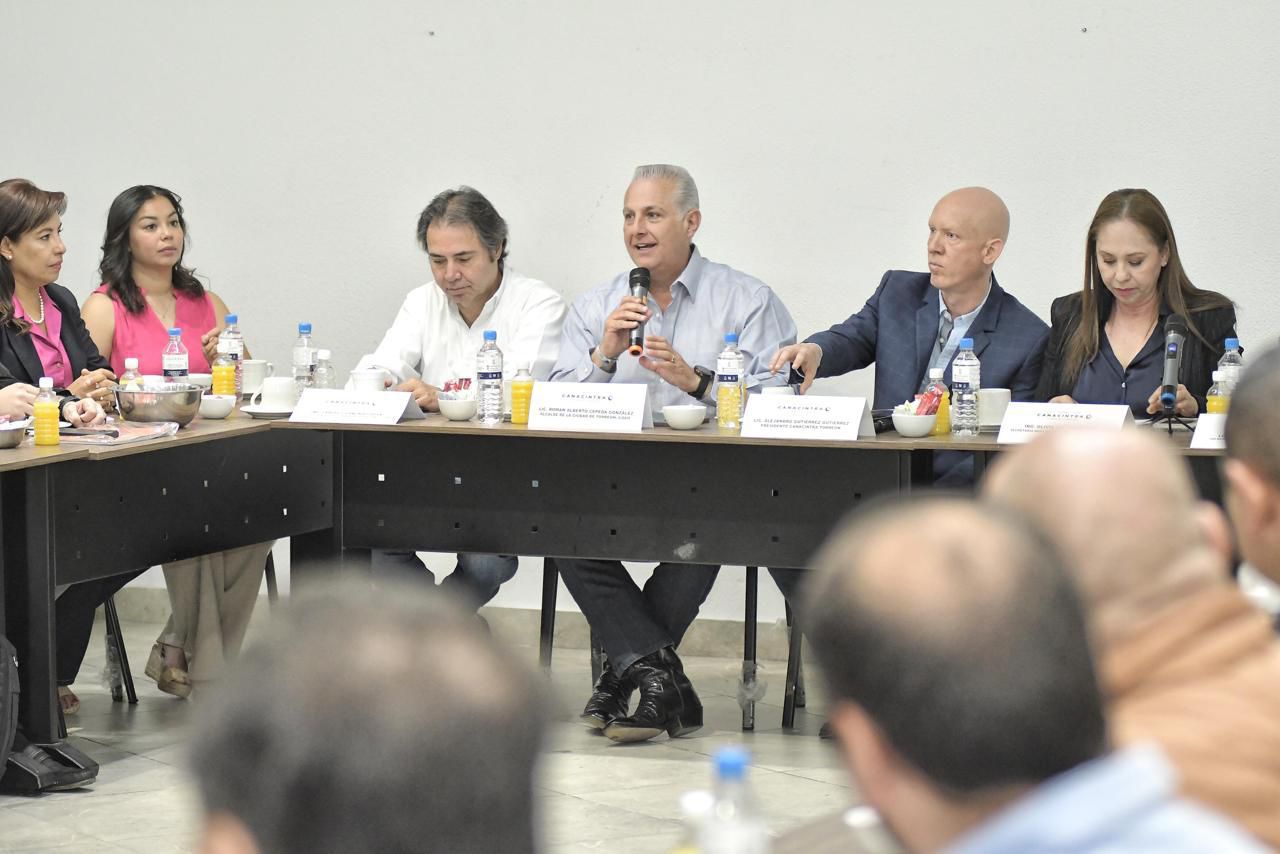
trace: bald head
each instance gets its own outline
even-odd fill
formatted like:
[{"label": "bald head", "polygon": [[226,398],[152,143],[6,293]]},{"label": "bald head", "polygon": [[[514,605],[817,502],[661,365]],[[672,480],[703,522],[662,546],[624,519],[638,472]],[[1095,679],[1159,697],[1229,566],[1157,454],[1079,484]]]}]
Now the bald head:
[{"label": "bald head", "polygon": [[1101,643],[1105,645],[1129,633],[1164,606],[1208,585],[1222,583],[1227,571],[1215,525],[1221,527],[1221,514],[1198,500],[1186,465],[1165,442],[1147,432],[1128,430],[1117,432],[1062,430],[1040,438],[1005,455],[984,480],[983,493],[988,500],[1016,509],[1037,521],[1060,548],[1079,585]]},{"label": "bald head", "polygon": [[1010,226],[1010,215],[1007,207],[1001,198],[991,190],[983,187],[966,187],[947,193],[935,206],[935,213],[942,211],[954,211],[958,219],[970,227],[975,235],[983,240],[998,239],[1003,241],[1007,240]]},{"label": "bald head", "polygon": [[898,755],[952,793],[974,793],[998,786],[1038,782],[1097,755],[1103,744],[1105,727],[1080,604],[1053,547],[1034,528],[1000,510],[952,497],[890,503],[855,517],[834,534],[817,556],[805,614],[814,648],[836,702],[853,702],[875,721]]}]

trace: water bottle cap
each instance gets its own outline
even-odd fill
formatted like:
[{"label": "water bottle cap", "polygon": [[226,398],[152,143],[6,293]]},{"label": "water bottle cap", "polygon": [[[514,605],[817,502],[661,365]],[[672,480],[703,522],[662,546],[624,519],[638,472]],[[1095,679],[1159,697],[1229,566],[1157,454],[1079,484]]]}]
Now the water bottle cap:
[{"label": "water bottle cap", "polygon": [[1225,378],[1225,373],[1220,370],[1213,370],[1212,373],[1212,381],[1215,383],[1222,382]]},{"label": "water bottle cap", "polygon": [[238,316],[235,314],[227,314],[225,317],[225,323],[228,325],[234,325],[238,323]]},{"label": "water bottle cap", "polygon": [[39,380],[39,388],[42,390],[52,390],[53,386],[53,380],[49,377],[41,377]]},{"label": "water bottle cap", "polygon": [[729,746],[719,749],[714,755],[714,761],[718,779],[726,780],[740,780],[745,777],[746,769],[750,761],[750,755],[743,747]]},{"label": "water bottle cap", "polygon": [[171,327],[168,332],[170,337],[181,336],[181,327]]},{"label": "water bottle cap", "polygon": [[299,334],[303,334],[307,335],[311,334],[312,330],[312,325],[308,322],[300,322],[298,325],[298,330]]},{"label": "water bottle cap", "polygon": [[932,380],[942,380],[945,374],[944,368],[929,368],[929,378]]},{"label": "water bottle cap", "polygon": [[727,343],[737,343],[739,339],[737,332],[727,332],[724,337],[724,341]]},{"label": "water bottle cap", "polygon": [[496,330],[484,330],[483,335],[483,339],[486,341],[496,341]]},{"label": "water bottle cap", "polygon": [[1227,338],[1225,341],[1225,349],[1229,351],[1232,350],[1238,349],[1239,345],[1239,339],[1234,337],[1232,338]]},{"label": "water bottle cap", "polygon": [[960,342],[960,349],[973,349],[973,339],[969,337],[963,337]]},{"label": "water bottle cap", "polygon": [[318,359],[328,361],[331,357],[331,351],[327,349],[317,349],[316,354]]},{"label": "water bottle cap", "polygon": [[127,357],[124,362],[126,371],[137,371],[138,369],[139,362],[137,357]]}]

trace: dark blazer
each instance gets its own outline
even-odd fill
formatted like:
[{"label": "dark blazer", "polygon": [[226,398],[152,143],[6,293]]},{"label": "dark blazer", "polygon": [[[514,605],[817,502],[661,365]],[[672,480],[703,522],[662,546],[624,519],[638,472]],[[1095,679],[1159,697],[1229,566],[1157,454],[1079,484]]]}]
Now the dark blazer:
[{"label": "dark blazer", "polygon": [[[874,409],[886,409],[915,397],[926,375],[939,324],[940,292],[930,284],[930,274],[889,270],[862,309],[842,323],[806,338],[824,351],[818,377],[835,376],[876,364]],[[981,364],[981,384],[985,387],[1010,389],[1013,401],[1031,400],[1041,373],[1041,358],[1047,339],[1048,325],[999,286],[993,275],[990,295],[968,331]],[[951,383],[951,364],[947,366],[944,381]]]},{"label": "dark blazer", "polygon": [[[1202,308],[1191,305],[1188,318],[1210,345],[1193,334],[1188,335],[1184,350],[1179,380],[1197,400],[1201,413],[1206,410],[1206,394],[1212,382],[1212,373],[1223,353],[1223,342],[1230,337],[1236,337],[1234,307]],[[1082,294],[1078,292],[1054,299],[1051,308],[1051,331],[1035,399],[1045,401],[1060,395],[1071,395],[1076,381],[1068,383],[1065,374],[1065,355],[1067,344],[1081,321]],[[1165,317],[1162,313],[1158,327],[1159,334],[1163,335]],[[1105,324],[1106,317],[1099,317],[1100,324]]]},{"label": "dark blazer", "polygon": [[[79,376],[81,369],[111,368],[109,361],[100,354],[92,340],[82,319],[76,299],[69,290],[57,284],[48,284],[45,292],[61,313],[62,319],[60,339],[67,353],[73,379]],[[0,327],[0,388],[19,381],[36,386],[44,371],[29,333],[20,333],[11,326]]]}]

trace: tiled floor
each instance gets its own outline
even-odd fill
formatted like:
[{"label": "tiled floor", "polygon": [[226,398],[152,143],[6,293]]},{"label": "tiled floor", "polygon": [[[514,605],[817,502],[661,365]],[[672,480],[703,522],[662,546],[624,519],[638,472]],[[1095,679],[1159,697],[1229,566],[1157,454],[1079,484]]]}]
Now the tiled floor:
[{"label": "tiled floor", "polygon": [[[751,779],[760,806],[774,833],[839,809],[851,800],[852,789],[829,743],[817,739],[822,704],[811,687],[810,709],[799,714],[795,734],[780,730],[782,663],[765,662],[766,696],[757,706],[756,732],[742,734],[736,697],[739,662],[704,657],[686,661],[686,667],[706,706],[706,727],[692,737],[629,746],[615,745],[574,722],[589,687],[588,660],[584,650],[558,650],[552,680],[559,705],[537,791],[547,852],[667,852],[678,836],[678,796],[686,790],[710,785],[710,753],[721,743],[744,741],[757,761]],[[91,789],[30,799],[0,797],[0,851],[117,852],[192,852],[199,813],[194,790],[183,769],[185,735],[192,705],[159,693],[140,671],[160,626],[125,623],[124,629],[141,699],[136,707],[113,703],[96,680],[104,659],[100,624],[76,689],[82,699],[82,712],[69,719],[76,744],[102,764],[99,778]],[[531,645],[520,649],[533,662],[537,653]]]}]

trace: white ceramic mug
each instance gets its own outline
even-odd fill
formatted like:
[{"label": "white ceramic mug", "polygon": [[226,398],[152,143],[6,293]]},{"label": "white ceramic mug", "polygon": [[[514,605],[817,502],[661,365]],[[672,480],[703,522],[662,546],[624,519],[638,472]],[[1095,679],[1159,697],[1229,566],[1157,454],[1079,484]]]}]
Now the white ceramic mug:
[{"label": "white ceramic mug", "polygon": [[767,395],[782,395],[795,396],[795,389],[788,384],[783,386],[768,386],[760,388],[760,393]]},{"label": "white ceramic mug", "polygon": [[979,415],[979,425],[987,427],[997,427],[1002,423],[1005,412],[1011,400],[1011,390],[1000,388],[980,388],[978,393]]},{"label": "white ceramic mug", "polygon": [[241,391],[243,395],[248,396],[258,392],[266,378],[274,375],[274,365],[265,359],[246,359],[241,362],[241,376],[242,380]]},{"label": "white ceramic mug", "polygon": [[389,377],[389,373],[381,368],[365,368],[353,370],[350,375],[353,390],[361,392],[376,392],[386,390],[386,381]]},{"label": "white ceramic mug", "polygon": [[260,389],[253,395],[252,404],[270,411],[279,411],[292,410],[297,402],[297,387],[292,377],[266,377],[262,382]]}]

